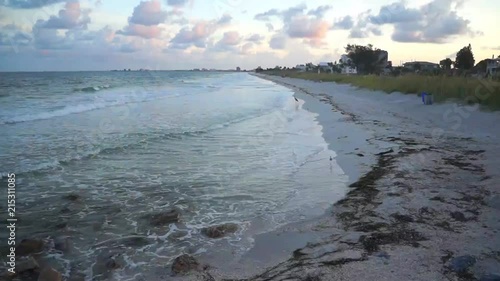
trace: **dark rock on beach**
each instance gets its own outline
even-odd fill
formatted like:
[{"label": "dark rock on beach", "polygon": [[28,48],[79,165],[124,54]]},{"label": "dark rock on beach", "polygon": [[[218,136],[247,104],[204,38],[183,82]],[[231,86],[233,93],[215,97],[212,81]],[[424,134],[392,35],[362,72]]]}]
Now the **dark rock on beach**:
[{"label": "dark rock on beach", "polygon": [[94,276],[98,275],[107,278],[111,276],[113,270],[117,269],[122,267],[123,260],[121,258],[121,251],[111,250],[105,250],[100,253],[97,257],[92,269]]},{"label": "dark rock on beach", "polygon": [[483,276],[478,280],[480,281],[500,281],[500,273],[494,273],[492,274],[487,274]]},{"label": "dark rock on beach", "polygon": [[64,196],[63,195],[63,199],[65,199],[71,201],[79,201],[80,199],[80,195],[72,193]]},{"label": "dark rock on beach", "polygon": [[236,232],[238,229],[238,225],[233,223],[227,223],[225,224],[217,225],[204,228],[201,231],[201,233],[210,238],[221,238],[227,235],[228,234]]},{"label": "dark rock on beach", "polygon": [[192,271],[196,271],[200,269],[200,265],[196,259],[189,255],[185,254],[175,258],[171,269],[174,274],[185,274]]},{"label": "dark rock on beach", "polygon": [[467,220],[467,219],[463,213],[461,212],[455,211],[457,212],[453,212],[450,214],[453,219],[457,221],[464,222],[468,221]]},{"label": "dark rock on beach", "polygon": [[54,249],[55,249],[64,253],[66,253],[70,251],[71,245],[69,237],[58,237],[54,239]]},{"label": "dark rock on beach", "polygon": [[16,255],[23,256],[30,255],[28,254],[38,253],[42,251],[44,246],[44,242],[42,240],[38,239],[23,239],[20,243],[16,248]]},{"label": "dark rock on beach", "polygon": [[28,259],[21,261],[20,260],[16,266],[16,273],[24,273],[28,271],[31,271],[38,270],[40,266],[39,265],[37,261],[32,257],[29,257]]},{"label": "dark rock on beach", "polygon": [[38,281],[62,281],[62,275],[58,271],[51,267],[45,267],[40,273],[39,278],[38,276]]},{"label": "dark rock on beach", "polygon": [[179,221],[180,215],[179,211],[175,209],[174,209],[148,216],[150,221],[150,224],[154,226],[159,226],[177,222]]},{"label": "dark rock on beach", "polygon": [[449,267],[453,272],[457,273],[462,274],[468,271],[470,267],[472,267],[476,262],[476,258],[472,256],[468,255],[463,255],[465,256],[461,256],[451,259],[449,262]]}]

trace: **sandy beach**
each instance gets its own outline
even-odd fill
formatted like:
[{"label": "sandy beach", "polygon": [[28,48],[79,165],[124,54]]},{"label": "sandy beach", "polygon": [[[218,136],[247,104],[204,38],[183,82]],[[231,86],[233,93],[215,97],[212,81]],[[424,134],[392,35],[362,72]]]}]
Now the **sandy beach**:
[{"label": "sandy beach", "polygon": [[[500,244],[499,225],[500,197],[498,193],[500,147],[498,147],[500,114],[496,112],[484,112],[473,106],[462,106],[452,103],[423,105],[418,95],[386,94],[333,83],[325,83],[256,74],[260,77],[293,89],[297,98],[305,102],[302,108],[319,114],[317,118],[323,128],[323,135],[331,150],[337,153],[336,160],[349,177],[349,192],[343,200],[332,202],[333,208],[316,220],[288,227],[256,239],[255,248],[267,244],[268,249],[296,248],[281,256],[282,261],[268,261],[271,267],[254,274],[258,269],[228,273],[227,269],[213,267],[200,276],[207,280],[429,280],[500,280]],[[306,242],[307,237],[315,240]]]}]

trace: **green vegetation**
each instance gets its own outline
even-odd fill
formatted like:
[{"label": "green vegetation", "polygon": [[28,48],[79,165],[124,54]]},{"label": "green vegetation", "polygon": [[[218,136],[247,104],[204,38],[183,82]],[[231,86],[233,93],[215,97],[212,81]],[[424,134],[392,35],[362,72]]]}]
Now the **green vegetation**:
[{"label": "green vegetation", "polygon": [[380,90],[388,93],[399,92],[409,94],[414,94],[424,92],[433,94],[436,102],[452,99],[460,102],[471,104],[478,103],[494,110],[500,110],[500,82],[487,79],[483,79],[452,76],[431,76],[412,74],[408,74],[395,77],[391,76],[363,75],[347,75],[323,73],[322,74],[281,70],[279,71],[263,71],[268,74],[317,81],[342,83],[373,90]]}]

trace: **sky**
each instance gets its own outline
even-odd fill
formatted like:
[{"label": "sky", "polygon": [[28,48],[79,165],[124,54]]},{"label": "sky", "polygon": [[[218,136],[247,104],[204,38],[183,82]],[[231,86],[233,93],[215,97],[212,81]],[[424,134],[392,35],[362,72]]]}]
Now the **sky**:
[{"label": "sky", "polygon": [[437,63],[448,56],[453,60],[460,49],[471,44],[476,61],[500,55],[500,35],[498,31],[500,8],[497,0],[348,0],[250,0],[153,0],[143,1],[121,0],[0,0],[0,71],[64,71],[130,69],[174,70],[200,68],[234,69],[239,66],[243,69],[253,69],[257,67],[292,66],[299,64],[337,61],[344,52],[346,44],[373,45],[388,52],[394,66],[409,61],[428,61]]}]

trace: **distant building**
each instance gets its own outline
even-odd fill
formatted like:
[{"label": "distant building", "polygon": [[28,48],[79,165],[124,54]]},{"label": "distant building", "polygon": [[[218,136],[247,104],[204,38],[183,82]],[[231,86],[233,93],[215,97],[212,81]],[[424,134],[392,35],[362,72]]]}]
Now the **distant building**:
[{"label": "distant building", "polygon": [[486,70],[486,75],[489,76],[499,76],[500,74],[500,58],[496,58],[485,60],[487,61]]},{"label": "distant building", "polygon": [[410,70],[415,71],[419,70],[420,71],[430,71],[441,68],[439,64],[423,61],[415,61],[413,62],[407,62],[403,64],[403,67]]},{"label": "distant building", "polygon": [[357,70],[355,66],[353,65],[352,61],[347,55],[343,54],[340,59],[339,62],[341,66],[341,73],[344,74],[357,74]]},{"label": "distant building", "polygon": [[330,66],[328,62],[320,62],[318,65],[318,72],[322,72],[331,73],[333,72],[333,68]]},{"label": "distant building", "polygon": [[[378,59],[376,63],[376,68],[378,69],[382,69],[386,68],[389,62],[388,59],[388,52],[384,50],[380,50],[375,52],[378,52]],[[392,63],[391,64],[392,66]]]},{"label": "distant building", "polygon": [[305,72],[306,70],[306,65],[302,64],[298,64],[300,65],[296,65],[295,69],[299,71],[300,72]]},{"label": "distant building", "polygon": [[242,70],[240,69],[242,68],[238,67],[237,66],[236,71],[240,72]]}]

